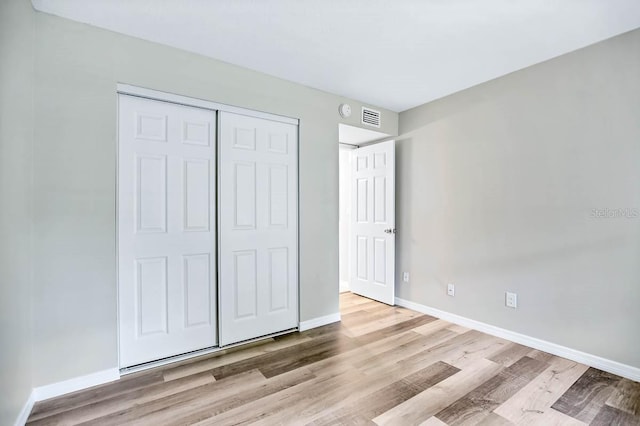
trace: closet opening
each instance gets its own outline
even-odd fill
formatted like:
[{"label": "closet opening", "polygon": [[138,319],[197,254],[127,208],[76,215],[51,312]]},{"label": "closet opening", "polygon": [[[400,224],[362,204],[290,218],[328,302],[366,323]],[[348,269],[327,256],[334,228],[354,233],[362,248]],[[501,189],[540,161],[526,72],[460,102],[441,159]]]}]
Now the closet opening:
[{"label": "closet opening", "polygon": [[299,329],[298,276],[298,120],[294,119],[127,85],[118,85],[118,158],[117,208],[119,364],[122,372],[145,368],[293,331]]}]

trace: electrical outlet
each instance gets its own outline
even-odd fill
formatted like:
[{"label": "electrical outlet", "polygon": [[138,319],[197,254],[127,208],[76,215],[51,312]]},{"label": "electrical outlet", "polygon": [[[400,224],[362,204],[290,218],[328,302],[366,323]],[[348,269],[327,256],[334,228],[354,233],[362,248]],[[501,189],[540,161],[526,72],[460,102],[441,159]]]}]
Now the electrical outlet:
[{"label": "electrical outlet", "polygon": [[403,281],[408,283],[409,281],[409,272],[404,272],[403,275]]},{"label": "electrical outlet", "polygon": [[516,293],[506,292],[505,295],[505,306],[512,308],[517,308],[517,295]]},{"label": "electrical outlet", "polygon": [[455,296],[455,288],[454,284],[450,283],[447,286],[447,294],[450,296]]}]

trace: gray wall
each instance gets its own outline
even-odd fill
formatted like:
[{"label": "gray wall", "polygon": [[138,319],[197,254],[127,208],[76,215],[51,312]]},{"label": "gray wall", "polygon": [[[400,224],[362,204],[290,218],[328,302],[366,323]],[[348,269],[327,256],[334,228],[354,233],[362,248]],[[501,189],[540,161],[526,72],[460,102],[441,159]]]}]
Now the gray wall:
[{"label": "gray wall", "polygon": [[[117,34],[42,13],[35,13],[36,32],[35,153],[34,167],[35,329],[35,385],[43,385],[117,366],[115,201],[116,197],[116,83],[120,82],[298,118],[300,122],[300,310],[302,321],[338,312],[338,105],[346,99],[186,52]],[[397,135],[397,114],[382,109],[383,132]],[[360,110],[361,103],[348,99],[355,112]],[[357,113],[344,123],[358,125]]]},{"label": "gray wall", "polygon": [[[397,147],[397,294],[399,297],[640,368],[640,218],[592,218],[592,209],[640,208],[640,29],[523,70],[400,114],[400,135]],[[504,291],[516,291],[520,302],[517,311],[504,307]],[[456,284],[456,297],[446,296],[446,283]],[[411,284],[401,283],[402,271],[411,271]]]},{"label": "gray wall", "polygon": [[31,5],[27,2],[1,2],[0,3],[0,396],[0,425],[12,425],[31,393],[32,383],[32,366],[31,275],[31,218],[33,127],[33,26]]}]

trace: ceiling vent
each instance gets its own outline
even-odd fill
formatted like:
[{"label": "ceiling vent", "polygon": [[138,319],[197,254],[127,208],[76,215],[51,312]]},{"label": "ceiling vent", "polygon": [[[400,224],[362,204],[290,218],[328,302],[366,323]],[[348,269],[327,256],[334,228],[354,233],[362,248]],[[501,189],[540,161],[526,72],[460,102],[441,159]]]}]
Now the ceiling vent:
[{"label": "ceiling vent", "polygon": [[381,123],[380,112],[366,107],[362,107],[362,124],[363,124],[379,128]]}]

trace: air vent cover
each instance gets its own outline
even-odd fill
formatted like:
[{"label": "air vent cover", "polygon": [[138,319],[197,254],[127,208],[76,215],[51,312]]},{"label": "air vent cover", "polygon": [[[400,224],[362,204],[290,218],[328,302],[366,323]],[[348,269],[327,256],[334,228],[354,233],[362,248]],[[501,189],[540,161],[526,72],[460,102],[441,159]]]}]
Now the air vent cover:
[{"label": "air vent cover", "polygon": [[362,124],[363,124],[379,128],[381,123],[380,112],[366,107],[362,107]]}]

